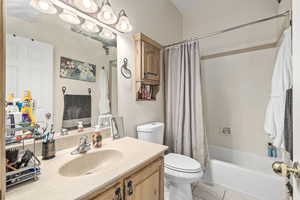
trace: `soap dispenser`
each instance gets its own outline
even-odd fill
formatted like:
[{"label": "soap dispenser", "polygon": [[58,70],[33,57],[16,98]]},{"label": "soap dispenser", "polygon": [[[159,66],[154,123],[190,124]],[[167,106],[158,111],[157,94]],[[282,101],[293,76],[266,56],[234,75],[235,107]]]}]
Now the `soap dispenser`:
[{"label": "soap dispenser", "polygon": [[101,130],[99,125],[97,125],[96,127],[95,125],[95,130],[92,136],[92,144],[94,148],[101,148],[102,146],[102,135]]}]

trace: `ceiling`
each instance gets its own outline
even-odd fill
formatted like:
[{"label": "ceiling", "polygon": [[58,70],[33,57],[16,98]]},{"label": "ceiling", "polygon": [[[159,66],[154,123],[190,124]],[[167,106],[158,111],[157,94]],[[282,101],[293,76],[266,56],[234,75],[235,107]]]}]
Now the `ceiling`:
[{"label": "ceiling", "polygon": [[[197,12],[201,6],[205,5],[205,1],[211,1],[209,0],[170,0],[177,8],[181,13],[182,15],[186,15],[190,13],[191,12]],[[270,4],[272,1],[272,5],[274,2],[278,2],[278,0],[262,0],[265,1],[270,1]],[[250,1],[252,0],[248,0]],[[284,0],[280,0],[282,1]]]},{"label": "ceiling", "polygon": [[184,14],[191,11],[191,9],[193,10],[199,8],[200,5],[201,7],[201,4],[202,0],[170,0],[177,8],[182,14]]},{"label": "ceiling", "polygon": [[[37,23],[45,23],[49,25],[50,26],[71,30],[72,31],[88,37],[92,39],[102,43],[104,47],[116,47],[116,40],[111,40],[103,39],[96,34],[91,34],[83,31],[78,27],[80,26],[71,26],[68,24],[59,19],[58,16],[54,15],[50,15],[42,14],[38,11],[33,8],[30,4],[30,0],[8,0],[7,3],[7,12],[8,16],[14,17],[22,20],[25,21]],[[9,17],[7,20],[9,21]]]},{"label": "ceiling", "polygon": [[30,6],[30,0],[8,0],[7,3],[7,13],[9,16],[13,16],[28,21],[34,21],[39,16],[39,12],[34,9]]}]

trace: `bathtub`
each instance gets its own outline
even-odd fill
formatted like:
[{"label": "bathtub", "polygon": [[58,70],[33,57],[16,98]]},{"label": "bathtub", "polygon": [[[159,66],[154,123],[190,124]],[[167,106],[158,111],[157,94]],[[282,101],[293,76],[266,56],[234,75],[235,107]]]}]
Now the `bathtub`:
[{"label": "bathtub", "polygon": [[285,199],[286,194],[285,183],[285,179],[274,174],[272,170],[271,166],[274,161],[273,159],[266,157],[258,156],[254,154],[242,152],[220,147],[214,146],[210,146],[209,149],[210,155],[210,159],[209,168],[205,172],[204,177],[204,181],[213,184],[219,185],[232,190],[246,194],[255,198],[258,200],[281,200]]}]

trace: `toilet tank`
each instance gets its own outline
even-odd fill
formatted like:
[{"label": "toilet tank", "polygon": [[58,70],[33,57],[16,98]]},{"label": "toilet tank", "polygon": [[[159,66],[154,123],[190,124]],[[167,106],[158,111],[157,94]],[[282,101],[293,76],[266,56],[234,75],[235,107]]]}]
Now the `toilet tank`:
[{"label": "toilet tank", "polygon": [[137,126],[137,131],[138,139],[144,140],[145,141],[159,144],[163,144],[164,136],[164,123],[158,122],[151,122],[153,123],[149,123]]}]

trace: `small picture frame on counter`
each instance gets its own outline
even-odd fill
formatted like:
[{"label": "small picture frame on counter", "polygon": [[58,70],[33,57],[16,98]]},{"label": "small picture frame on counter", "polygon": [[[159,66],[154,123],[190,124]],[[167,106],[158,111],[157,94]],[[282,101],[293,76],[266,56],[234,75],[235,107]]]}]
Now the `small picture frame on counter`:
[{"label": "small picture frame on counter", "polygon": [[113,139],[119,139],[124,137],[125,135],[124,126],[124,122],[123,117],[111,117],[111,132]]}]

